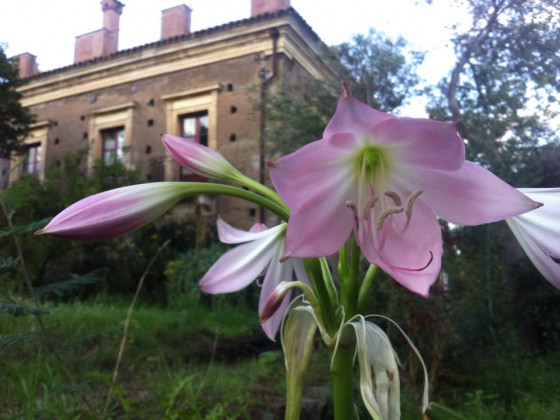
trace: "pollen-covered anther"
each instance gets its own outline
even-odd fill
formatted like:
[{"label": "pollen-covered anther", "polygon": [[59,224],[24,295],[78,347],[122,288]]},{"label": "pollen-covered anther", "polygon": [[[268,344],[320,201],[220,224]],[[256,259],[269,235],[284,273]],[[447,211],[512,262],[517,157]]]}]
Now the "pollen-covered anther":
[{"label": "pollen-covered anther", "polygon": [[413,204],[416,199],[419,196],[423,193],[423,190],[418,190],[412,194],[409,198],[407,202],[406,209],[406,214],[407,218],[410,218],[411,216]]},{"label": "pollen-covered anther", "polygon": [[402,201],[400,197],[396,192],[390,191],[385,191],[385,195],[393,200],[395,204],[395,206],[402,206]]},{"label": "pollen-covered anther", "polygon": [[364,207],[364,211],[363,209],[364,215],[364,220],[369,220],[369,213],[373,208],[377,200],[377,198],[372,196],[372,197],[369,198]]},{"label": "pollen-covered anther", "polygon": [[358,219],[358,210],[355,202],[350,200],[347,200],[345,203],[346,207],[350,208],[354,214],[355,218]]},{"label": "pollen-covered anther", "polygon": [[379,215],[376,222],[376,227],[377,231],[381,231],[383,227],[383,225],[385,221],[390,215],[395,214],[401,213],[404,211],[403,207],[398,206],[394,206],[388,208],[379,214]]}]

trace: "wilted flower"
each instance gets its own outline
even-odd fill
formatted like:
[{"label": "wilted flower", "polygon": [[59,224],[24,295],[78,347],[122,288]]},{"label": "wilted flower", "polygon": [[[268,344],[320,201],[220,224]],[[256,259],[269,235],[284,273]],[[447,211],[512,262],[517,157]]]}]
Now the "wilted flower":
[{"label": "wilted flower", "polygon": [[532,199],[542,202],[543,206],[535,210],[506,220],[506,221],[529,258],[540,272],[551,284],[560,290],[560,188],[543,188],[539,189],[518,189]]},{"label": "wilted flower", "polygon": [[160,182],[135,185],[115,189],[87,197],[73,204],[54,217],[46,227],[36,232],[36,235],[49,234],[75,240],[99,240],[112,238],[134,230],[142,226],[160,216],[182,199],[193,193],[187,183],[171,182]]},{"label": "wilted flower", "polygon": [[324,132],[323,139],[312,143],[287,156],[269,164],[273,185],[292,211],[286,235],[286,257],[316,257],[334,254],[344,244],[353,230],[363,253],[370,262],[377,265],[410,290],[426,297],[441,268],[442,238],[436,215],[456,224],[473,225],[497,221],[535,209],[538,205],[485,169],[464,159],[464,144],[457,134],[455,125],[426,119],[401,118],[374,110],[353,97],[344,83],[336,112]]},{"label": "wilted flower", "polygon": [[[227,252],[214,264],[200,281],[200,286],[203,291],[213,294],[235,292],[245,287],[264,274],[259,304],[259,313],[261,315],[268,299],[278,284],[283,281],[291,281],[295,276],[298,280],[309,283],[305,270],[301,261],[296,259],[280,263],[279,259],[284,251],[286,224],[282,224],[269,229],[263,224],[255,224],[248,232],[236,229],[219,219],[217,224],[219,237],[222,242],[230,244],[242,244]],[[269,338],[273,340],[277,332],[289,301],[290,290],[278,310],[262,324],[263,329]]]}]

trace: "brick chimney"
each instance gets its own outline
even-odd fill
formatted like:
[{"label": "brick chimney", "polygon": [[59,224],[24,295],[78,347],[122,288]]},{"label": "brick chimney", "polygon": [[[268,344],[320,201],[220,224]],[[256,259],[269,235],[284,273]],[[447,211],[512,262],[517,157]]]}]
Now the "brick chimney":
[{"label": "brick chimney", "polygon": [[36,60],[36,56],[29,53],[23,53],[19,55],[12,58],[14,62],[18,67],[19,71],[19,77],[23,79],[30,77],[38,73],[38,68]]},{"label": "brick chimney", "polygon": [[118,51],[118,44],[119,22],[124,5],[117,0],[102,0],[101,3],[103,14],[103,28],[99,30],[82,35],[76,37],[75,52],[74,62],[76,63],[103,56],[109,55]]},{"label": "brick chimney", "polygon": [[290,0],[251,0],[251,18],[265,13],[271,13],[290,8]]},{"label": "brick chimney", "polygon": [[180,5],[168,9],[162,10],[161,27],[161,40],[177,36],[190,34],[191,12],[193,11],[185,5]]}]

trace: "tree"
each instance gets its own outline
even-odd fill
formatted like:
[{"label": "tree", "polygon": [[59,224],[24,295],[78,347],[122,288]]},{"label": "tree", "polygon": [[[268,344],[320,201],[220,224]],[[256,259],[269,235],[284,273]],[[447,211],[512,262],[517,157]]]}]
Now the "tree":
[{"label": "tree", "polygon": [[[472,19],[471,28],[464,33],[456,33],[454,41],[457,60],[450,74],[440,85],[440,96],[434,100],[430,109],[431,116],[440,119],[451,119],[458,122],[461,135],[468,141],[469,159],[481,162],[510,182],[515,183],[518,176],[528,164],[535,159],[539,146],[557,139],[549,124],[556,114],[553,105],[556,101],[560,84],[560,10],[553,0],[466,0]],[[536,186],[535,182],[528,181],[527,186]]]},{"label": "tree", "polygon": [[424,53],[413,51],[408,51],[408,44],[404,38],[400,37],[395,40],[391,39],[371,28],[367,35],[355,35],[351,42],[347,42],[334,47],[335,53],[344,67],[348,81],[355,96],[367,103],[371,107],[387,112],[391,112],[406,102],[414,93],[413,88],[420,82],[416,72],[417,66],[423,61]]},{"label": "tree", "polygon": [[416,93],[413,89],[419,81],[415,73],[416,67],[422,60],[423,54],[407,50],[408,44],[402,37],[394,41],[382,34],[370,29],[368,35],[355,35],[352,41],[333,47],[332,67],[340,75],[340,80],[318,81],[310,77],[295,76],[285,78],[274,94],[266,98],[267,149],[273,154],[287,154],[310,142],[321,138],[324,129],[334,113],[340,89],[340,81],[346,80],[357,98],[382,111],[391,112],[403,104]]},{"label": "tree", "polygon": [[20,104],[21,95],[16,89],[22,85],[22,81],[19,77],[17,66],[5,55],[4,48],[0,43],[0,158],[8,158],[11,152],[20,152],[24,149],[21,141],[28,133],[29,126],[34,120],[33,115],[25,108]]}]

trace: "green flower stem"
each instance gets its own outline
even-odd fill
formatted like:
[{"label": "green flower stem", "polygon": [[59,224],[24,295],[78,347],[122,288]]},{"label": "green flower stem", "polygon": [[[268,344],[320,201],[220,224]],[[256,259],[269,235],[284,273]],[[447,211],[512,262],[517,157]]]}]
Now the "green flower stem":
[{"label": "green flower stem", "polygon": [[366,307],[368,302],[369,293],[373,282],[373,279],[378,270],[378,266],[371,264],[368,269],[365,276],[360,288],[359,292],[358,299],[357,313],[363,313],[366,311]]},{"label": "green flower stem", "polygon": [[271,201],[271,199],[262,196],[253,192],[244,190],[244,189],[223,184],[199,182],[189,182],[184,183],[186,191],[186,196],[201,194],[222,195],[226,195],[241,198],[259,205],[271,211],[279,216],[284,220],[289,220],[290,211],[279,198],[281,205],[275,201]]},{"label": "green flower stem", "polygon": [[360,260],[361,256],[361,251],[354,238],[352,240],[352,252],[350,262],[350,269],[348,274],[345,279],[341,279],[342,285],[342,289],[341,293],[343,298],[342,303],[346,312],[346,319],[349,319],[355,315],[358,303],[359,285],[358,277]]},{"label": "green flower stem", "polygon": [[325,285],[331,302],[335,308],[338,307],[338,294],[335,287],[331,272],[326,259],[322,256],[319,260],[322,272],[322,277],[324,280]]},{"label": "green flower stem", "polygon": [[267,198],[274,203],[281,207],[288,212],[290,211],[284,202],[278,195],[275,191],[256,181],[240,173],[235,178],[235,182],[236,182],[243,186],[253,190]]},{"label": "green flower stem", "polygon": [[353,370],[354,344],[346,344],[340,343],[334,356],[331,373],[333,391],[334,413],[335,420],[350,420],[356,418],[353,400]]},{"label": "green flower stem", "polygon": [[313,288],[313,290],[318,299],[319,304],[323,317],[323,321],[328,333],[332,337],[334,337],[339,327],[335,313],[336,303],[331,301],[327,287],[323,278],[321,265],[318,259],[303,259],[303,262]]},{"label": "green flower stem", "polygon": [[348,275],[348,243],[347,241],[339,251],[338,272],[339,277],[341,280],[346,278]]}]

